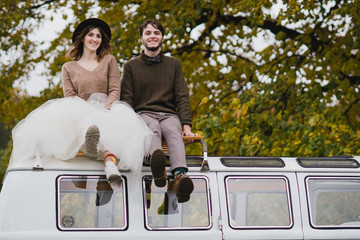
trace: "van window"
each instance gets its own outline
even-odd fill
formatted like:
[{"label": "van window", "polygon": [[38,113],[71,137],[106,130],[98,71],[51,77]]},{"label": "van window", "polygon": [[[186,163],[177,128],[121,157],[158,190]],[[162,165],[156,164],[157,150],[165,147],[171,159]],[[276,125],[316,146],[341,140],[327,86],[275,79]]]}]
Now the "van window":
[{"label": "van window", "polygon": [[124,230],[127,226],[125,195],[125,177],[121,184],[116,183],[110,185],[104,176],[60,176],[57,180],[57,225],[60,230],[106,230],[110,229],[115,230]]},{"label": "van window", "polygon": [[308,204],[310,207],[310,223],[315,228],[360,228],[360,178],[356,177],[308,177],[306,180],[306,184]]},{"label": "van window", "polygon": [[271,176],[267,177],[237,176],[228,176],[225,181],[226,187],[229,226],[235,229],[254,228],[292,228],[292,215],[289,194],[288,180],[284,177]]},{"label": "van window", "polygon": [[299,165],[305,168],[359,168],[359,163],[354,159],[347,157],[332,157],[328,158],[318,157],[305,157],[301,158],[296,159]]},{"label": "van window", "polygon": [[202,176],[190,176],[194,184],[194,190],[192,193],[189,201],[184,203],[178,203],[175,192],[174,185],[174,179],[168,177],[167,182],[167,186],[160,188],[156,187],[152,180],[152,176],[145,176],[143,180],[145,216],[146,226],[148,230],[170,230],[179,229],[183,230],[190,229],[208,229],[212,226],[211,217],[209,187],[207,178]]}]

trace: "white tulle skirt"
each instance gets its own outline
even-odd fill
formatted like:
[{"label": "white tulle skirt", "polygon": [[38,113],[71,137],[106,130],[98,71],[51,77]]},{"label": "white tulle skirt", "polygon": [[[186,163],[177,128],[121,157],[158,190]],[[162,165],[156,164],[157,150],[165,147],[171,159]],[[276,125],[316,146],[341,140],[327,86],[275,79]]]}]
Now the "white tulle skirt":
[{"label": "white tulle skirt", "polygon": [[92,125],[97,125],[100,131],[100,142],[99,146],[100,152],[107,150],[115,155],[119,160],[119,168],[139,172],[143,162],[143,157],[147,152],[151,142],[152,133],[141,118],[134,111],[129,105],[121,101],[117,101],[113,103],[110,110],[105,110],[104,106],[107,96],[104,94],[96,93],[91,96],[87,102],[78,97],[49,100],[41,106],[32,112],[24,119],[16,125],[12,132],[13,140],[13,148],[10,165],[12,161],[34,161],[38,153],[43,160],[48,156],[54,157],[60,160],[68,160],[74,158],[84,144],[86,131]]}]

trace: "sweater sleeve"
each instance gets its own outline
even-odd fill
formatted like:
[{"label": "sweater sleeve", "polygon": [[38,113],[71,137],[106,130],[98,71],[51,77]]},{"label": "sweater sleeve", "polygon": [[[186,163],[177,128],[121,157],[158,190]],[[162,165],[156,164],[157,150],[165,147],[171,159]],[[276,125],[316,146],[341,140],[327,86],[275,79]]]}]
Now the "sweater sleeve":
[{"label": "sweater sleeve", "polygon": [[109,109],[111,105],[114,101],[118,101],[120,98],[120,72],[115,58],[112,54],[109,62],[108,69],[109,69],[108,74],[108,97],[106,102],[105,103],[105,108]]},{"label": "sweater sleeve", "polygon": [[133,80],[132,76],[131,67],[129,62],[128,62],[124,64],[121,85],[121,91],[120,100],[125,102],[129,104],[132,108],[134,105],[133,84]]},{"label": "sweater sleeve", "polygon": [[73,97],[77,96],[77,93],[74,87],[72,82],[68,71],[66,67],[66,65],[65,63],[62,67],[62,81],[64,97]]},{"label": "sweater sleeve", "polygon": [[183,76],[182,69],[180,61],[176,60],[176,65],[175,86],[174,91],[175,97],[175,101],[179,117],[183,126],[184,125],[186,124],[192,126],[191,111],[190,112],[189,99],[189,95],[187,86],[185,80]]}]

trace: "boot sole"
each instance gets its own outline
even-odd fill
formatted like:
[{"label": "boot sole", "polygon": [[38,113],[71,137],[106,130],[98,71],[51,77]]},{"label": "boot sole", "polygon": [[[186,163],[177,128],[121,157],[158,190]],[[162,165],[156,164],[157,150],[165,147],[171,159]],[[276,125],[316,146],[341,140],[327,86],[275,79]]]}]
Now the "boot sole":
[{"label": "boot sole", "polygon": [[185,177],[180,179],[178,185],[176,193],[177,193],[178,202],[181,203],[187,202],[190,198],[190,194],[191,194],[194,188],[194,187],[193,183],[191,179],[187,177]]},{"label": "boot sole", "polygon": [[98,152],[97,147],[99,141],[100,135],[100,134],[99,130],[97,126],[93,125],[94,126],[90,126],[86,133],[85,140],[86,153],[87,157],[91,160],[97,160],[98,156]]},{"label": "boot sole", "polygon": [[166,184],[166,159],[164,154],[161,150],[157,149],[159,150],[155,150],[152,155],[150,161],[150,166],[152,173],[155,185],[158,187],[164,187]]}]

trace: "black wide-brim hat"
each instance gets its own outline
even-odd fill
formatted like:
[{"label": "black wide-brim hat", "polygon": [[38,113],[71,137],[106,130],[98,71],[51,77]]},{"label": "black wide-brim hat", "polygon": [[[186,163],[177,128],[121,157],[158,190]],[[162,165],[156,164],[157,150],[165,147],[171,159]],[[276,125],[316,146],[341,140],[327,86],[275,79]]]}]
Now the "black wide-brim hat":
[{"label": "black wide-brim hat", "polygon": [[96,18],[90,18],[81,22],[76,28],[73,33],[72,38],[72,43],[74,43],[76,39],[76,38],[84,28],[91,25],[96,27],[100,27],[108,37],[110,40],[111,38],[111,31],[109,25],[104,21],[100,19]]}]

